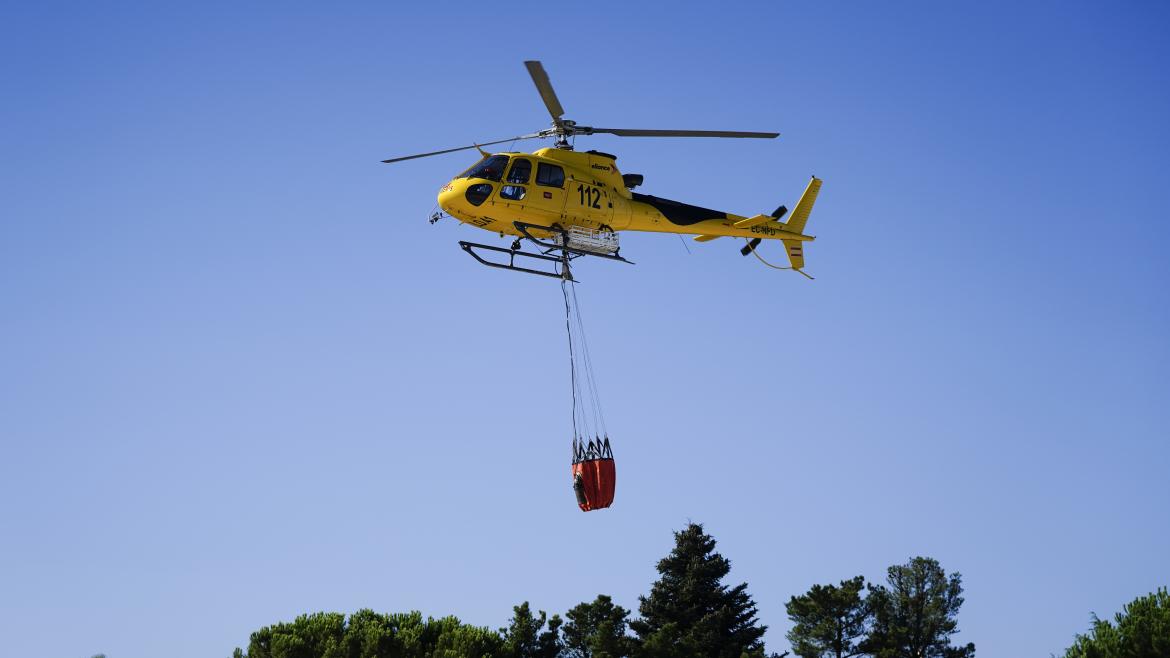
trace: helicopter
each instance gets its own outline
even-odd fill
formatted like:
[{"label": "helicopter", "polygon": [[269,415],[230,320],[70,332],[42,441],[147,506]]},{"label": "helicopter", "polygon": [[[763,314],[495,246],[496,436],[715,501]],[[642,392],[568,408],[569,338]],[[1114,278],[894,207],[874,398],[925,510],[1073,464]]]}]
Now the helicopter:
[{"label": "helicopter", "polygon": [[[574,281],[569,261],[586,256],[631,263],[620,254],[619,231],[637,231],[693,235],[696,242],[707,242],[724,237],[745,239],[742,255],[754,254],[765,264],[777,269],[790,269],[812,279],[804,270],[803,244],[816,238],[803,232],[823,181],[813,176],[785,222],[786,206],[780,205],[773,213],[740,216],[632,191],[645,182],[642,174],[620,173],[614,155],[594,150],[579,152],[572,147],[576,136],[602,134],[630,137],[777,138],[779,133],[763,132],[602,128],[584,126],[568,119],[541,62],[531,60],[524,63],[552,120],[551,128],[506,139],[382,160],[393,163],[477,148],[482,159],[442,186],[438,194],[439,211],[430,215],[432,225],[445,215],[486,231],[516,238],[509,248],[461,240],[460,248],[486,266]],[[553,146],[527,152],[490,153],[481,147],[541,138],[554,140]],[[782,241],[790,266],[774,266],[755,252],[764,239]],[[534,251],[524,251],[523,239],[536,246]]]}]

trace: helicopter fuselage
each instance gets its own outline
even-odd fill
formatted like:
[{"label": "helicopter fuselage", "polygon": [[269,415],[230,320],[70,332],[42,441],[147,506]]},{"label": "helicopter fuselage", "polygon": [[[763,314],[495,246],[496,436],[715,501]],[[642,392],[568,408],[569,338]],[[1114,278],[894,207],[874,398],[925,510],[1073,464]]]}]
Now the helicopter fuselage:
[{"label": "helicopter fuselage", "polygon": [[815,238],[785,229],[785,224],[763,217],[744,227],[746,217],[632,192],[617,167],[615,156],[594,151],[580,152],[555,148],[543,148],[532,153],[512,152],[487,155],[472,167],[443,186],[438,193],[438,202],[443,211],[462,222],[502,235],[522,236],[515,223],[562,228],[578,227],[600,231],[640,231],[699,235],[706,239],[722,237],[760,238],[804,242]]}]

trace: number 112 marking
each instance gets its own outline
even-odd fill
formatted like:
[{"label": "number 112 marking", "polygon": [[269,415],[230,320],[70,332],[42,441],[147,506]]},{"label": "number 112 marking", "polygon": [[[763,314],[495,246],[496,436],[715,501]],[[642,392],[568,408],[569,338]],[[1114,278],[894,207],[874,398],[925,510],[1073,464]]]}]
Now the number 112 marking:
[{"label": "number 112 marking", "polygon": [[580,203],[583,206],[600,209],[601,190],[581,184],[579,184],[578,188]]}]

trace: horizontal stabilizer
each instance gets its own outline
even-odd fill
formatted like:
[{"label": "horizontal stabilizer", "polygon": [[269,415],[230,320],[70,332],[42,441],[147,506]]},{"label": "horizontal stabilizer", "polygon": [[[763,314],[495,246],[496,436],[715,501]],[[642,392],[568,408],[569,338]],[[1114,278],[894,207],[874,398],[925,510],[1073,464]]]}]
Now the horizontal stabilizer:
[{"label": "horizontal stabilizer", "polygon": [[747,228],[775,221],[775,217],[761,214],[735,222],[734,226],[737,228]]},{"label": "horizontal stabilizer", "polygon": [[697,242],[705,242],[713,240],[723,236],[715,235],[699,235],[693,239]]}]

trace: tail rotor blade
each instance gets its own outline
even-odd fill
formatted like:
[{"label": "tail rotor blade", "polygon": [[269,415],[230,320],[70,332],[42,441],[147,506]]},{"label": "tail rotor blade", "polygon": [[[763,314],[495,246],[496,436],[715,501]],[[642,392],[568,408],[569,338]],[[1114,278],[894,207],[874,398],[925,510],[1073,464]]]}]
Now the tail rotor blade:
[{"label": "tail rotor blade", "polygon": [[748,244],[741,248],[741,254],[746,257],[746,256],[750,255],[761,242],[763,238],[758,238],[758,237],[751,240]]}]

